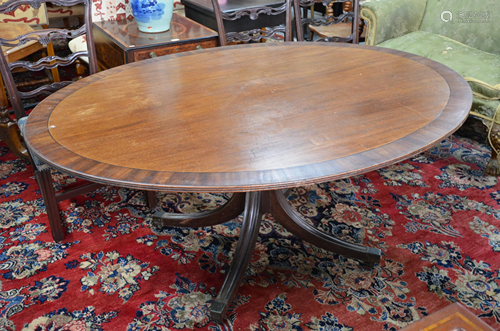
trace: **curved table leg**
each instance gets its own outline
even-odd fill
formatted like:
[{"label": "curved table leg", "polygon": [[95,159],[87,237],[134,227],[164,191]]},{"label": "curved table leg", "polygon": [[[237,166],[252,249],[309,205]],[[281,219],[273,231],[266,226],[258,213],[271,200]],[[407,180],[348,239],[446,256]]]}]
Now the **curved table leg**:
[{"label": "curved table leg", "polygon": [[295,212],[286,199],[281,190],[267,193],[270,200],[271,213],[275,219],[277,221],[293,234],[321,248],[352,258],[361,260],[370,266],[380,262],[381,254],[381,250],[347,242],[331,236],[317,229],[302,219],[300,215]]},{"label": "curved table leg", "polygon": [[217,297],[213,303],[210,313],[211,318],[218,322],[222,322],[223,318],[239,287],[250,260],[253,253],[259,232],[262,215],[260,211],[261,196],[262,192],[250,192],[246,194],[244,216],[242,228],[234,256],[227,276]]},{"label": "curved table leg", "polygon": [[152,224],[155,229],[159,231],[164,226],[195,227],[201,227],[210,226],[226,222],[239,216],[245,210],[245,193],[234,193],[231,199],[224,205],[214,210],[186,214],[176,213],[158,212],[154,213]]}]

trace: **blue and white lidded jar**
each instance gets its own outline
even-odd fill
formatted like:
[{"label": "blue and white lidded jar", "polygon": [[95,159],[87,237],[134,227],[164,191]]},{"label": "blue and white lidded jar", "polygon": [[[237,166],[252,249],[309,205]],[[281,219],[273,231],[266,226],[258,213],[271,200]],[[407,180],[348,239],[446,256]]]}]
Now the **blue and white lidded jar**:
[{"label": "blue and white lidded jar", "polygon": [[170,24],[173,12],[173,0],[131,0],[132,12],[137,23],[139,31],[143,32],[152,33],[164,32],[170,30]]}]

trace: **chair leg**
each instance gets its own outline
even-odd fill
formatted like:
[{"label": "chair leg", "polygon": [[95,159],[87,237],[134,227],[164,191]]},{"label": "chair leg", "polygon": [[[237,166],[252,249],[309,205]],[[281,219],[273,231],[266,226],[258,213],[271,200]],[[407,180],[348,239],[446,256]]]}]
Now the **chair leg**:
[{"label": "chair leg", "polygon": [[52,182],[51,171],[49,167],[45,167],[44,169],[40,170],[35,170],[35,176],[42,193],[42,196],[45,204],[46,210],[48,217],[52,235],[54,241],[59,242],[64,239],[64,234],[58,208],[58,206],[55,194],[55,190]]},{"label": "chair leg", "polygon": [[20,138],[17,125],[11,121],[9,111],[5,108],[0,108],[0,140],[4,141],[9,149],[17,156],[25,161],[29,161],[28,152],[26,148],[22,143]]},{"label": "chair leg", "polygon": [[147,207],[151,210],[155,209],[157,206],[157,204],[156,191],[145,191],[146,195],[146,203]]},{"label": "chair leg", "polygon": [[498,158],[499,158],[498,153],[494,150],[492,148],[492,154],[491,158],[488,163],[486,167],[486,173],[491,176],[500,176],[500,164]]},{"label": "chair leg", "polygon": [[486,170],[486,174],[493,176],[500,176],[500,167],[498,151],[500,151],[500,126],[495,124],[492,129],[490,135],[489,140],[491,145],[492,153],[491,159],[487,165]]},{"label": "chair leg", "polygon": [[314,33],[311,29],[309,33],[308,41],[313,41],[314,37]]},{"label": "chair leg", "polygon": [[86,69],[84,65],[82,63],[80,59],[78,59],[75,61],[77,74],[78,76],[78,80],[83,79],[83,74],[84,74]]},{"label": "chair leg", "polygon": [[[499,158],[500,144],[500,125],[496,123],[491,124],[490,120],[483,119],[482,122],[487,128],[488,134],[488,141],[491,148],[491,158],[488,163],[485,170],[486,174],[493,176],[500,176],[500,162]],[[494,125],[490,128],[490,125]],[[496,118],[496,114],[494,117]]]},{"label": "chair leg", "polygon": [[70,26],[69,17],[64,17],[63,20],[64,25],[66,29],[70,29]]},{"label": "chair leg", "polygon": [[[58,69],[56,66],[56,68],[49,70],[51,71],[52,79],[53,82],[60,82],[60,78]],[[52,41],[47,46],[47,54],[50,56],[55,56],[55,54]],[[52,64],[56,61],[54,61],[50,64]]]}]

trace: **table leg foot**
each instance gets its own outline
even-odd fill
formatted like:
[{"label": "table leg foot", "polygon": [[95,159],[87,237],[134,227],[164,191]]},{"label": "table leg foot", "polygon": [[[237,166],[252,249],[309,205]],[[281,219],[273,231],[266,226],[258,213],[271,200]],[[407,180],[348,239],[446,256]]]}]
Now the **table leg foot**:
[{"label": "table leg foot", "polygon": [[244,215],[241,232],[231,265],[227,276],[217,297],[212,305],[210,313],[211,318],[217,322],[222,322],[227,310],[233,299],[239,286],[250,261],[251,257],[253,253],[259,232],[262,215],[260,211],[261,196],[262,192],[251,192],[246,193]]},{"label": "table leg foot", "polygon": [[379,263],[382,254],[380,249],[368,247],[343,241],[317,229],[313,226],[305,221],[299,214],[295,212],[286,199],[281,190],[266,193],[270,198],[271,213],[275,219],[279,223],[292,233],[301,238],[319,247],[351,258],[358,259],[362,261],[369,266],[373,267],[374,264]]},{"label": "table leg foot", "polygon": [[184,214],[178,213],[156,212],[154,213],[153,218],[152,225],[155,230],[160,231],[163,226],[194,227],[201,227],[210,226],[226,222],[239,216],[244,211],[245,205],[245,193],[234,193],[231,199],[224,205],[214,210]]}]

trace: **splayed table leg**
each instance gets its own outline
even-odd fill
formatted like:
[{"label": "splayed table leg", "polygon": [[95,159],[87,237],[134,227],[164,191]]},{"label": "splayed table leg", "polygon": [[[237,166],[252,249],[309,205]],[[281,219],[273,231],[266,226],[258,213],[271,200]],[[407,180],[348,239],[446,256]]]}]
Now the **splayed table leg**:
[{"label": "splayed table leg", "polygon": [[205,211],[196,213],[190,213],[184,214],[178,213],[156,212],[153,216],[152,224],[155,230],[160,231],[163,226],[194,227],[200,227],[211,226],[223,223],[238,217],[244,210],[245,206],[245,193],[234,193],[231,199],[224,205],[214,210]]},{"label": "splayed table leg", "polygon": [[317,229],[306,221],[296,212],[293,209],[287,201],[285,196],[281,190],[276,191],[265,194],[269,196],[271,212],[275,220],[285,227],[289,231],[300,238],[326,250],[352,258],[361,260],[370,266],[380,262],[381,254],[382,254],[380,249],[368,247],[357,244],[350,243],[334,237]]},{"label": "splayed table leg", "polygon": [[250,261],[257,239],[259,232],[262,215],[260,210],[261,196],[262,192],[250,192],[246,194],[244,216],[241,232],[231,265],[227,276],[217,297],[212,305],[210,313],[212,319],[218,322],[222,322],[227,310],[235,295]]}]

